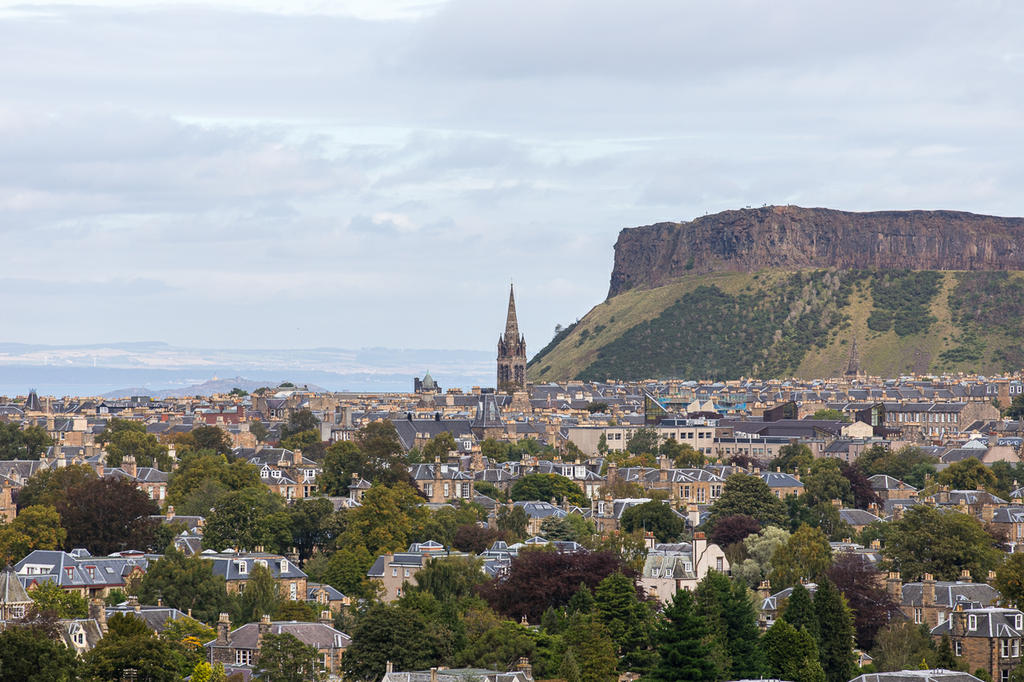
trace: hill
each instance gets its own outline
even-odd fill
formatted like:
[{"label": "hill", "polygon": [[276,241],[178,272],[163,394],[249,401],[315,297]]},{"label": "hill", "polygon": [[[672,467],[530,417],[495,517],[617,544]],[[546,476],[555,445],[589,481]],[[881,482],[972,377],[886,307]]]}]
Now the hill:
[{"label": "hill", "polygon": [[529,362],[531,380],[676,377],[729,379],[744,376],[836,376],[845,370],[856,339],[861,370],[887,376],[913,371],[1000,371],[1024,368],[1024,219],[991,217],[952,212],[886,212],[861,214],[791,207],[769,207],[707,216],[689,223],[666,223],[621,231],[617,244],[609,298],[557,336]]}]

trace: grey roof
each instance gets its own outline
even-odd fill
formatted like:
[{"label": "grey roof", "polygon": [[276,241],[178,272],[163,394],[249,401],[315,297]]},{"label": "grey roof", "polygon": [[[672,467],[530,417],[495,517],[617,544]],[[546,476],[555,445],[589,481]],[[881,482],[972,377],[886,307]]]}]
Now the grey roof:
[{"label": "grey roof", "polygon": [[30,604],[32,600],[17,576],[13,567],[8,564],[0,574],[0,604]]},{"label": "grey roof", "polygon": [[872,489],[877,490],[894,490],[902,488],[916,491],[917,489],[893,477],[883,474],[878,474],[867,478],[871,484]]},{"label": "grey roof", "polygon": [[[275,621],[270,623],[269,634],[291,634],[304,643],[319,649],[328,649],[347,648],[352,639],[346,634],[329,625],[317,622],[287,621]],[[229,636],[229,644],[231,648],[256,649],[260,623],[249,623],[231,632]],[[216,641],[206,643],[206,646],[214,645]]]},{"label": "grey roof", "polygon": [[[988,584],[967,582],[936,581],[934,585],[935,595],[935,603],[947,607],[951,607],[959,601],[973,602],[987,605],[995,603],[1001,596],[999,592]],[[902,590],[902,596],[901,605],[906,606],[923,606],[922,599],[923,582],[914,582],[904,584]]]},{"label": "grey roof", "polygon": [[137,612],[134,605],[124,602],[113,607],[107,607],[105,611],[107,618],[119,613],[135,617],[142,621],[152,630],[160,634],[165,628],[168,620],[177,620],[188,616],[184,613],[172,607],[142,605]]},{"label": "grey roof", "polygon": [[[1016,624],[1016,616],[1021,615],[1021,611],[1017,609],[990,607],[964,609],[961,613],[976,617],[977,627],[972,630],[968,628],[963,636],[970,637],[997,638],[1021,638],[1023,628],[1018,628]],[[932,636],[937,636],[950,633],[952,617],[931,630]]]},{"label": "grey roof", "polygon": [[431,682],[435,680],[439,682],[532,682],[533,678],[522,671],[508,672],[491,671],[483,669],[446,669],[434,671],[396,672],[386,673],[380,682]]},{"label": "grey roof", "polygon": [[882,521],[879,517],[867,511],[858,509],[841,509],[839,513],[841,520],[853,526],[858,526],[867,525],[876,521]]},{"label": "grey roof", "polygon": [[953,671],[942,669],[935,669],[931,670],[907,670],[866,674],[854,678],[849,682],[981,682],[978,678],[965,672]]},{"label": "grey roof", "polygon": [[208,553],[204,551],[200,556],[213,562],[213,574],[222,576],[227,580],[247,580],[257,562],[264,563],[275,579],[290,578],[303,578],[307,575],[293,562],[279,555],[260,553]]}]

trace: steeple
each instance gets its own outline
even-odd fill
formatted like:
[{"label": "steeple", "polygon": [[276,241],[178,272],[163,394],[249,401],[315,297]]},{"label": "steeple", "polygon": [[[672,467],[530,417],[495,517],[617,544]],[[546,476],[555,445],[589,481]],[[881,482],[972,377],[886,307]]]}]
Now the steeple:
[{"label": "steeple", "polygon": [[860,375],[860,363],[857,339],[858,338],[854,337],[846,370],[844,374],[847,377],[856,377]]},{"label": "steeple", "polygon": [[514,295],[514,286],[510,283],[510,290],[506,324],[504,337],[507,342],[510,341],[518,340],[519,334]]}]

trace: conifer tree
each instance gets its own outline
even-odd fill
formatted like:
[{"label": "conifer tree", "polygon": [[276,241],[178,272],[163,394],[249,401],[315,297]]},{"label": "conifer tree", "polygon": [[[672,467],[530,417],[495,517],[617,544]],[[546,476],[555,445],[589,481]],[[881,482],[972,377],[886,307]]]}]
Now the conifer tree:
[{"label": "conifer tree", "polygon": [[611,574],[598,584],[594,598],[597,613],[601,621],[607,628],[617,646],[619,656],[623,658],[623,667],[632,668],[634,664],[633,654],[639,650],[646,649],[649,643],[647,608],[638,598],[636,588],[632,580],[619,571]]},{"label": "conifer tree", "polygon": [[567,646],[567,653],[572,653],[579,668],[581,680],[600,682],[610,682],[618,677],[615,672],[618,662],[615,643],[602,623],[593,615],[576,615],[572,620],[564,636]]},{"label": "conifer tree", "polygon": [[852,616],[840,591],[826,578],[818,586],[813,602],[814,610],[818,625],[819,658],[828,682],[846,682],[854,676],[853,633]]},{"label": "conifer tree", "polygon": [[734,580],[732,586],[725,611],[725,616],[728,635],[728,651],[731,661],[731,679],[755,679],[761,677],[764,671],[764,661],[759,642],[760,633],[757,623],[757,615],[746,584],[740,580]]},{"label": "conifer tree", "polygon": [[664,611],[663,618],[658,624],[655,633],[659,660],[648,679],[661,682],[687,681],[692,682],[713,682],[719,677],[719,671],[708,655],[704,640],[708,632],[704,619],[697,612],[693,595],[684,590],[679,590]]},{"label": "conifer tree", "polygon": [[729,579],[722,573],[710,570],[698,584],[694,592],[695,605],[698,613],[704,620],[708,633],[706,643],[709,657],[724,676],[731,678],[732,661],[729,651],[729,636],[726,613],[731,590]]},{"label": "conifer tree", "polygon": [[793,588],[782,616],[784,620],[798,630],[802,628],[812,636],[817,644],[818,638],[818,623],[809,591],[801,584],[797,584]]},{"label": "conifer tree", "polygon": [[592,593],[585,583],[581,582],[579,588],[570,598],[567,605],[567,610],[569,614],[579,613],[588,614],[592,612],[595,608],[595,601]]},{"label": "conifer tree", "polygon": [[765,669],[768,675],[774,678],[796,682],[824,682],[825,676],[818,659],[818,651],[813,637],[804,629],[797,629],[784,619],[778,619],[767,631],[761,639],[761,647],[765,660]]}]

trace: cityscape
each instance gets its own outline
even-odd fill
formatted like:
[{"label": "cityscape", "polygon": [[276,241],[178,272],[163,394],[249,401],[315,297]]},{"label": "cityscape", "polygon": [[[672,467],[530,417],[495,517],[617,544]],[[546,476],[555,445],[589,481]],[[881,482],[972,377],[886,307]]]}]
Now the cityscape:
[{"label": "cityscape", "polygon": [[0,261],[5,307],[0,333],[0,682],[1024,682],[1024,216],[1020,195],[1022,7],[1000,2],[858,3],[526,0],[207,0],[0,0]]}]

